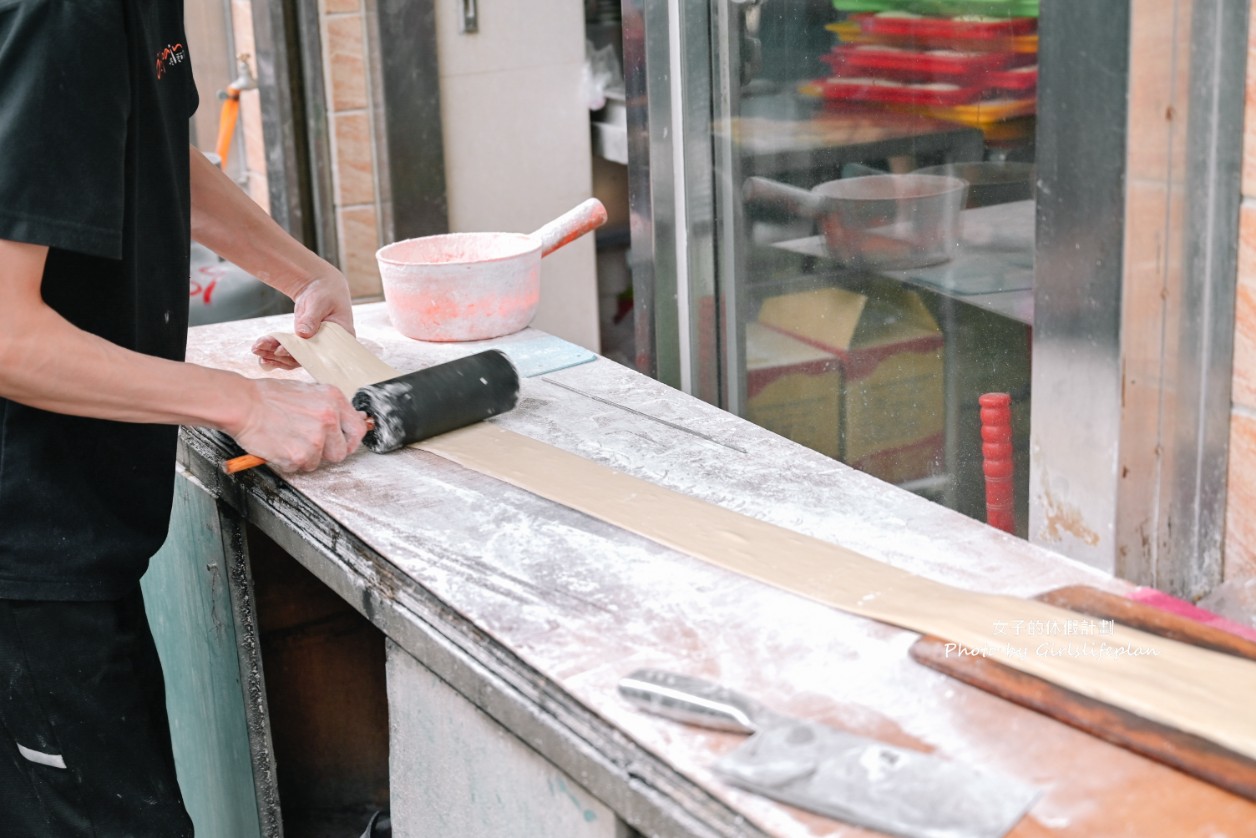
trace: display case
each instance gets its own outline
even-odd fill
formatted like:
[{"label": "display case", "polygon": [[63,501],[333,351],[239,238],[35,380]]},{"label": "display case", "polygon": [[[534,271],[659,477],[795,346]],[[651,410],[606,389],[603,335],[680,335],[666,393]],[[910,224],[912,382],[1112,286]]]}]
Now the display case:
[{"label": "display case", "polygon": [[[1225,414],[1224,374],[1215,361],[1229,352],[1228,338],[1202,328],[1233,317],[1234,233],[1218,237],[1217,221],[1233,218],[1239,193],[1231,173],[1241,134],[1245,4],[1036,3],[1011,0],[723,0],[697,5],[626,0],[623,19],[638,368],[813,448],[822,439],[837,459],[979,520],[987,520],[980,396],[994,392],[1010,396],[1015,503],[1010,531],[1101,567],[1184,593],[1216,579],[1221,500],[1200,491],[1188,474],[1216,473],[1225,451],[1206,418]],[[817,432],[801,400],[794,411],[757,404],[761,378],[793,362],[766,356],[763,328],[833,357],[840,373],[804,382],[800,400],[829,387],[839,427]],[[931,338],[887,341],[871,361],[858,365],[836,323],[877,331],[865,318],[917,323],[927,313]],[[920,178],[958,178],[969,191],[941,252],[922,230],[938,224],[936,202],[919,189]],[[860,264],[841,249],[874,238],[891,250],[917,250],[921,264]],[[852,455],[853,415],[866,425],[919,427],[916,438],[886,434],[883,449]],[[859,177],[882,189],[865,203],[900,207],[893,215],[833,197],[831,186]],[[812,324],[808,306],[832,291],[846,301]],[[796,192],[792,200],[762,201],[756,178]],[[905,389],[865,387],[869,375],[916,382]],[[918,452],[940,427],[941,441],[922,470]],[[1137,390],[1149,399],[1136,410],[1127,397]],[[1186,211],[1207,204],[1221,215]]]}]

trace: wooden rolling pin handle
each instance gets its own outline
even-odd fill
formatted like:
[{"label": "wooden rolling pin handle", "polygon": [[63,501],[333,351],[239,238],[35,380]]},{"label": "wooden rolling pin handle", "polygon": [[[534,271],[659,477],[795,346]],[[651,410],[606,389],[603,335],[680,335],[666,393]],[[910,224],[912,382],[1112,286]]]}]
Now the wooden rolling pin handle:
[{"label": "wooden rolling pin handle", "polygon": [[223,464],[222,469],[225,474],[232,474],[266,464],[266,462],[263,458],[252,455],[243,455],[226,460]]},{"label": "wooden rolling pin handle", "polygon": [[[222,466],[222,471],[228,475],[260,466],[266,464],[266,460],[260,457],[250,454],[246,454],[229,459],[225,461]],[[368,417],[366,421],[368,430],[373,430],[375,426],[374,421]]]}]

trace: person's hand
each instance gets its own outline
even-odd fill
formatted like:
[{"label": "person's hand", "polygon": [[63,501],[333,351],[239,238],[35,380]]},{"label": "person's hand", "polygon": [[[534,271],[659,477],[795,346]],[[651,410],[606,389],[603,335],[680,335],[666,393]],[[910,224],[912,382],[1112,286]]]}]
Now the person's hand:
[{"label": "person's hand", "polygon": [[[315,335],[323,322],[334,322],[346,329],[350,334],[355,334],[352,311],[352,302],[346,279],[340,272],[310,279],[293,298],[295,303],[294,318],[296,336],[307,339]],[[266,336],[257,340],[251,350],[259,358],[259,362],[265,369],[295,369],[300,365],[274,337]]]},{"label": "person's hand", "polygon": [[367,430],[365,414],[356,411],[341,391],[332,386],[274,379],[257,379],[250,381],[254,388],[242,426],[228,431],[246,451],[262,458],[281,472],[309,472],[324,462],[336,463],[343,460],[358,447]]}]

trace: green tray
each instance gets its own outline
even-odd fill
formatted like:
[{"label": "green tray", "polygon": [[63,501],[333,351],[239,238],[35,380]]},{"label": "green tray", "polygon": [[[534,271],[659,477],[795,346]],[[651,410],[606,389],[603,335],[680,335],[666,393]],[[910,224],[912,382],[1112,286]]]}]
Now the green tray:
[{"label": "green tray", "polygon": [[992,17],[1039,17],[1039,0],[833,0],[834,7],[841,12],[866,12],[903,11],[935,16],[982,15]]}]

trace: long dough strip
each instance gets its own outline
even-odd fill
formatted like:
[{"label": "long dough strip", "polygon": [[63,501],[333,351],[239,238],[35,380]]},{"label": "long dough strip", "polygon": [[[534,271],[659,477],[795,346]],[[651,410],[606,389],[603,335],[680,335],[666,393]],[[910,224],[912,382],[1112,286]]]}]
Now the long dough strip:
[{"label": "long dough strip", "polygon": [[[998,626],[1035,623],[1064,625],[1077,620],[1078,614],[1033,600],[971,592],[911,574],[849,550],[658,486],[494,425],[483,423],[415,444],[422,449],[653,540],[691,556],[844,611],[943,638],[973,649],[1007,649],[1009,638]],[[1200,736],[1256,760],[1256,663],[1118,626],[1109,635],[1084,637],[1049,635],[1034,638],[1021,655],[999,655],[1001,663],[1146,718]],[[400,374],[375,357],[344,331],[330,323],[308,342],[289,335],[275,335],[316,379],[347,391]]]}]

